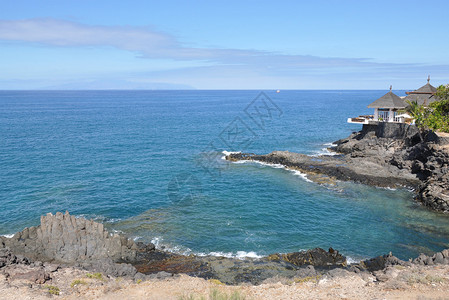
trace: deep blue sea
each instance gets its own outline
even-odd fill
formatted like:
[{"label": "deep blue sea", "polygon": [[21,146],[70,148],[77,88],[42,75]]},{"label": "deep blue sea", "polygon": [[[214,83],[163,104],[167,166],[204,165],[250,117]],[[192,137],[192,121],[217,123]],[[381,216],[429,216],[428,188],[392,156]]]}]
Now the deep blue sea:
[{"label": "deep blue sea", "polygon": [[223,151],[236,151],[268,153],[274,150],[286,150],[311,154],[325,153],[326,145],[361,129],[360,125],[346,124],[347,117],[373,113],[365,107],[386,92],[379,91],[248,91],[0,91],[0,235],[10,234],[29,226],[38,225],[40,216],[48,212],[65,211],[104,222],[110,230],[122,231],[137,239],[154,242],[160,247],[184,253],[206,253],[240,256],[263,255],[275,252],[289,252],[317,247],[337,249],[354,260],[392,252],[403,259],[449,247],[449,216],[429,211],[414,202],[412,191],[382,189],[342,181],[333,186],[323,186],[310,182],[303,176],[284,169],[252,163],[230,163],[222,159]]}]

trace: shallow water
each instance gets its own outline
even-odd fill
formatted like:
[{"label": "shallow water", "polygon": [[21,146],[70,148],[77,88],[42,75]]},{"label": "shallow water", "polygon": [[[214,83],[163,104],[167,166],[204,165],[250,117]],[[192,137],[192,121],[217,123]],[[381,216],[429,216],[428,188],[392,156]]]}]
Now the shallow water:
[{"label": "shallow water", "polygon": [[283,91],[276,93],[270,91],[258,98],[259,91],[28,91],[0,91],[0,214],[0,234],[9,234],[25,227],[38,224],[40,215],[47,212],[66,211],[105,222],[110,229],[119,230],[146,241],[153,241],[177,251],[189,253],[218,253],[230,255],[262,255],[274,252],[287,252],[318,247],[332,247],[355,259],[392,252],[402,258],[416,256],[421,252],[430,252],[449,247],[449,216],[428,211],[416,204],[411,191],[381,189],[357,184],[340,182],[335,186],[322,186],[309,182],[301,175],[284,169],[252,163],[230,163],[221,159],[223,150],[266,153],[276,150],[286,150],[312,154],[324,153],[326,144],[347,136],[362,126],[345,123],[347,117],[371,112],[365,106],[385,93],[381,91]]}]

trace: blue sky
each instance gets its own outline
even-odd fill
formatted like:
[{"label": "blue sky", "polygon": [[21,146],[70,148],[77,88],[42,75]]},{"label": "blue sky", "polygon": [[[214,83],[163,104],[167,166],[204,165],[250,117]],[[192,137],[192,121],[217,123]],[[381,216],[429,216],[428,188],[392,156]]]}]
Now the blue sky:
[{"label": "blue sky", "polygon": [[427,74],[431,76],[433,86],[449,83],[449,21],[446,1],[213,1],[68,1],[17,0],[0,2],[0,89],[181,89],[185,88],[210,89],[387,89],[391,83],[394,89],[414,89],[426,83]]}]

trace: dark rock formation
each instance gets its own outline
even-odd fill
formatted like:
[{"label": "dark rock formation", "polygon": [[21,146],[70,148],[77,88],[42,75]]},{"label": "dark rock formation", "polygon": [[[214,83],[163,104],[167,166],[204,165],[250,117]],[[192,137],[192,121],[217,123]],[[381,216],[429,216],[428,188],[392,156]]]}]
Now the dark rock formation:
[{"label": "dark rock formation", "polygon": [[416,199],[426,206],[434,210],[445,212],[449,212],[449,145],[446,145],[446,140],[431,132],[420,132],[416,127],[405,124],[380,123],[376,125],[364,125],[362,130],[353,134],[347,138],[335,142],[336,146],[330,149],[342,155],[332,157],[326,156],[314,157],[286,151],[275,151],[266,155],[260,155],[241,153],[232,153],[225,158],[231,161],[250,160],[283,165],[288,168],[298,170],[307,174],[310,180],[320,183],[326,183],[335,179],[346,181],[352,181],[382,187],[410,187],[417,191]]},{"label": "dark rock formation", "polygon": [[244,283],[259,284],[270,278],[278,276],[285,278],[299,278],[313,276],[319,274],[323,274],[332,268],[346,266],[346,258],[333,249],[328,252],[319,248],[311,250],[284,254],[273,254],[260,259],[242,259],[208,256],[203,257],[193,256],[186,256],[163,252],[157,250],[146,254],[144,259],[136,266],[137,270],[142,273],[150,274],[162,271],[166,271],[172,273],[183,273],[208,279],[211,278],[217,279],[226,284],[235,284]]},{"label": "dark rock formation", "polygon": [[44,283],[50,279],[50,273],[56,270],[50,268],[46,268],[41,264],[36,265],[31,263],[29,259],[20,255],[13,254],[9,248],[0,248],[0,273],[4,274],[8,279],[13,280],[24,280],[28,281],[32,283],[36,283],[40,284]]},{"label": "dark rock formation", "polygon": [[50,213],[41,217],[41,226],[26,228],[22,231],[17,233],[11,238],[0,237],[5,246],[13,249],[14,253],[26,256],[34,260],[63,262],[70,264],[108,258],[115,262],[124,261],[129,262],[135,260],[138,248],[134,241],[117,234],[110,234],[104,229],[103,224],[69,215],[68,211],[64,214],[59,212],[54,215]]},{"label": "dark rock formation", "polygon": [[289,253],[285,254],[277,254],[279,253],[269,255],[266,259],[272,261],[284,261],[292,264],[298,266],[310,265],[315,266],[347,266],[346,258],[337,251],[331,248],[330,248],[328,252],[320,248],[316,248],[314,249],[305,251]]},{"label": "dark rock formation", "polygon": [[254,155],[250,156],[245,153],[234,153],[227,156],[226,159],[231,161],[246,160],[258,161],[273,164],[280,164],[290,169],[298,170],[308,175],[308,178],[319,183],[331,183],[335,180],[350,181],[371,185],[383,187],[408,187],[415,188],[419,185],[419,181],[417,177],[409,172],[392,165],[386,167],[386,164],[368,160],[364,157],[360,156],[326,156],[314,157],[302,154],[285,151],[275,151],[266,155]]},{"label": "dark rock formation", "polygon": [[[49,214],[41,217],[41,224],[36,227],[26,228],[22,231],[15,234],[12,238],[0,237],[0,250],[9,249],[17,256],[13,256],[16,261],[24,257],[41,265],[43,269],[50,272],[57,266],[48,262],[62,263],[66,265],[78,266],[90,270],[114,276],[125,276],[132,277],[136,275],[137,271],[130,263],[135,261],[139,252],[148,251],[155,248],[152,244],[145,245],[141,244],[137,245],[133,240],[118,234],[111,234],[104,229],[103,224],[70,215],[67,211],[64,215],[59,212],[55,215]],[[14,258],[2,258],[0,252],[0,268]]]},{"label": "dark rock formation", "polygon": [[421,132],[414,126],[410,126],[405,124],[397,124],[379,123],[379,125],[364,125],[362,131],[353,134],[349,137],[335,142],[338,145],[332,149],[337,152],[345,154],[351,158],[360,157],[377,163],[388,169],[393,166],[407,173],[415,175],[421,182],[417,190],[417,200],[426,206],[434,210],[445,212],[449,212],[449,150],[446,139],[438,136],[433,131]]},{"label": "dark rock formation", "polygon": [[[135,280],[162,279],[175,276],[180,273],[211,279],[217,279],[226,284],[237,284],[244,283],[259,284],[279,279],[298,280],[323,276],[332,277],[347,276],[351,271],[365,277],[373,274],[378,281],[386,281],[395,276],[395,265],[408,266],[412,264],[423,265],[449,264],[449,249],[436,253],[432,256],[421,255],[413,261],[407,262],[398,259],[391,254],[378,257],[348,266],[346,258],[330,247],[329,252],[319,248],[305,251],[282,254],[274,254],[258,259],[242,259],[208,256],[180,255],[155,249],[153,245],[136,244],[123,236],[111,235],[98,223],[80,218],[74,218],[68,214],[57,213],[55,217],[50,214],[42,218],[40,226],[26,229],[11,238],[0,238],[0,273],[6,275],[8,280],[24,280],[28,282],[40,284],[50,280],[53,272],[57,272],[62,264],[81,268],[114,276],[127,276]],[[32,254],[33,259],[23,256],[24,253]],[[108,240],[116,239],[115,243]],[[91,241],[88,247],[86,241]],[[32,253],[33,248],[37,253]],[[116,245],[120,242],[120,248]],[[78,253],[79,257],[72,253]]]}]

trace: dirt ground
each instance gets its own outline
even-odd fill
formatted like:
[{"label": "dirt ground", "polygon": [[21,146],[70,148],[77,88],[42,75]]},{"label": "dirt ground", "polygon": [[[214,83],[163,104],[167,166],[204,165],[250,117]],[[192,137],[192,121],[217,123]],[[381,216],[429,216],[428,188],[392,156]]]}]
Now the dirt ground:
[{"label": "dirt ground", "polygon": [[365,274],[363,276],[353,273],[347,273],[333,278],[327,277],[285,281],[276,280],[257,286],[244,285],[236,286],[226,286],[215,280],[208,280],[182,275],[167,279],[160,280],[156,279],[142,282],[134,282],[129,279],[105,277],[99,274],[91,274],[85,271],[70,268],[62,269],[52,274],[52,280],[44,284],[33,284],[29,282],[18,280],[10,281],[4,275],[0,275],[0,299],[115,299],[119,300],[130,299],[193,299],[211,299],[210,294],[215,292],[227,297],[236,292],[240,297],[235,299],[421,299],[449,299],[449,266],[445,265],[435,266],[416,266],[406,267],[396,266],[390,269],[387,276],[379,281],[382,277]]}]

